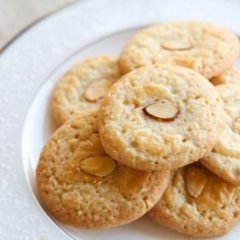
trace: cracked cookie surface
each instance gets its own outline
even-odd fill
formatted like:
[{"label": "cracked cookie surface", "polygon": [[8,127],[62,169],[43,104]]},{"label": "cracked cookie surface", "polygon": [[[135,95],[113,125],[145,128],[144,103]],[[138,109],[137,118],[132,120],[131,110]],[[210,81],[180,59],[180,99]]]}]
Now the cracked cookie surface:
[{"label": "cracked cookie surface", "polygon": [[218,140],[215,144],[212,152],[206,157],[201,160],[200,162],[220,177],[234,184],[240,184],[240,83],[236,84],[226,83],[228,84],[223,84],[216,87],[223,101],[224,105],[224,109],[226,122],[223,130]]},{"label": "cracked cookie surface", "polygon": [[174,169],[198,160],[202,157],[208,155],[211,151],[215,142],[216,142],[222,128],[222,103],[219,94],[213,85],[206,79],[199,74],[187,68],[169,65],[143,67],[123,76],[111,89],[102,101],[99,111],[99,119],[98,126],[101,141],[107,153],[113,158],[131,167],[142,170]]},{"label": "cracked cookie surface", "polygon": [[208,237],[222,235],[228,232],[233,225],[236,224],[240,217],[240,189],[216,176],[204,167],[197,163],[195,163],[177,170],[173,175],[171,180],[165,192],[160,200],[148,213],[151,218],[156,222],[171,229],[191,236],[202,237]]},{"label": "cracked cookie surface", "polygon": [[208,78],[218,75],[233,64],[234,61],[239,55],[240,48],[237,36],[209,23],[179,21],[181,22],[165,23],[149,27],[137,33],[127,44],[122,51],[119,62],[121,71],[126,73],[136,68],[152,64],[172,63],[190,68]]},{"label": "cracked cookie surface", "polygon": [[239,70],[235,68],[230,68],[232,69],[229,69],[217,76],[210,79],[210,80],[214,85],[218,85],[228,83],[233,83],[240,84],[240,70]]},{"label": "cracked cookie surface", "polygon": [[37,169],[37,189],[39,198],[51,214],[61,221],[65,223],[84,228],[95,229],[100,229],[114,227],[131,222],[145,214],[160,198],[168,183],[170,175],[169,171],[150,172],[145,172],[129,168],[118,163],[107,155],[100,142],[97,129],[97,115],[95,111],[88,111],[68,121],[59,129],[54,133],[45,146],[42,151]]},{"label": "cracked cookie surface", "polygon": [[68,120],[82,111],[87,110],[94,110],[98,109],[100,101],[104,95],[109,89],[114,82],[120,77],[120,74],[117,62],[117,58],[108,56],[99,56],[97,57],[91,58],[77,64],[67,71],[56,84],[52,94],[51,106],[55,122],[59,125],[63,124],[67,120]]}]

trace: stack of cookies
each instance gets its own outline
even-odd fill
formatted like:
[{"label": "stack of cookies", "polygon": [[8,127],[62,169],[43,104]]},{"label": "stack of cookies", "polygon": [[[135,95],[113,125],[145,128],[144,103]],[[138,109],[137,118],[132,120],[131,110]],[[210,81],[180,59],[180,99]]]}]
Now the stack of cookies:
[{"label": "stack of cookies", "polygon": [[146,214],[157,223],[187,235],[208,237],[225,234],[240,218],[240,71],[232,67],[240,52],[239,40],[235,35],[213,25],[199,22],[173,22],[150,27],[139,32],[129,41],[122,51],[119,58],[107,56],[99,56],[84,61],[74,66],[57,82],[52,94],[51,108],[54,120],[60,127],[50,138],[42,151],[36,173],[37,190],[40,200],[49,212],[60,221],[79,227],[91,229],[101,229],[114,227],[129,223]]}]

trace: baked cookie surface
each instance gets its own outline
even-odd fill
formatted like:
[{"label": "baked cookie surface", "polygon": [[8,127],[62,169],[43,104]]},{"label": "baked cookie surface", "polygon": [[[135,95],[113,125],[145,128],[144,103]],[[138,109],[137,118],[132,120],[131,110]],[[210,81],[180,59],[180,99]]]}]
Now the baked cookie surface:
[{"label": "baked cookie surface", "polygon": [[149,216],[156,222],[176,231],[192,236],[201,237],[208,237],[222,235],[228,232],[233,225],[240,219],[240,189],[221,179],[199,164],[195,163],[177,170],[172,177],[172,179],[161,199],[149,212]]},{"label": "baked cookie surface", "polygon": [[99,116],[98,127],[101,141],[107,153],[113,158],[131,167],[142,170],[174,169],[198,160],[200,158],[207,155],[211,150],[218,137],[222,127],[222,103],[218,93],[214,86],[206,79],[199,74],[189,69],[177,66],[169,65],[163,65],[159,66],[152,66],[140,68],[125,75],[114,85],[102,101],[99,111]]},{"label": "baked cookie surface", "polygon": [[100,142],[97,129],[97,116],[96,112],[89,111],[84,113],[80,116],[68,121],[59,129],[54,133],[42,151],[37,169],[37,189],[39,198],[51,214],[61,221],[65,223],[80,227],[92,229],[100,229],[113,227],[128,223],[144,215],[159,200],[169,181],[170,176],[169,171],[150,172],[145,172],[129,168],[118,163],[106,154]]},{"label": "baked cookie surface", "polygon": [[97,57],[91,58],[73,66],[71,69],[66,72],[56,84],[52,94],[52,100],[51,104],[53,115],[55,122],[59,125],[63,124],[67,120],[68,120],[80,112],[84,110],[94,110],[98,109],[100,101],[104,94],[108,91],[111,86],[120,76],[119,70],[117,62],[117,58],[108,56],[101,56]]},{"label": "baked cookie surface", "polygon": [[233,83],[240,84],[240,70],[234,68],[230,68],[232,69],[227,70],[221,74],[217,76],[210,79],[210,80],[214,85],[218,85],[228,83]]},{"label": "baked cookie surface", "polygon": [[223,130],[218,140],[215,144],[212,152],[206,157],[201,160],[200,162],[220,177],[234,184],[240,184],[240,84],[228,84],[223,84],[216,87],[224,103],[225,116],[226,122]]},{"label": "baked cookie surface", "polygon": [[151,64],[162,63],[172,63],[190,68],[198,72],[207,78],[210,78],[219,74],[230,67],[239,54],[239,50],[240,48],[238,38],[234,35],[218,27],[208,23],[180,21],[181,22],[165,23],[157,25],[144,29],[135,35],[127,44],[124,48],[120,56],[120,68],[123,73],[126,73],[134,69]]}]

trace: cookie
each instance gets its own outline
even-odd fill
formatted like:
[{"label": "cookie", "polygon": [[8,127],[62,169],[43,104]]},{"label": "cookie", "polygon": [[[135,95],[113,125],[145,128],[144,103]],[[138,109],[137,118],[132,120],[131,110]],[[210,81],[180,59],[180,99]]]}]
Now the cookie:
[{"label": "cookie", "polygon": [[240,189],[225,181],[215,175],[199,164],[193,164],[177,170],[174,174],[163,196],[153,209],[149,210],[149,216],[156,222],[168,228],[191,236],[200,237],[208,237],[222,235],[228,232],[233,225],[240,219]]},{"label": "cookie", "polygon": [[107,153],[113,158],[130,167],[147,171],[163,169],[174,169],[198,160],[210,153],[220,133],[222,126],[222,103],[218,93],[214,86],[206,79],[199,74],[187,68],[171,65],[151,66],[140,68],[125,75],[114,85],[102,101],[100,106],[98,126],[101,141]]},{"label": "cookie", "polygon": [[142,30],[133,37],[124,48],[120,56],[120,60],[119,60],[121,71],[126,73],[136,68],[152,64],[161,63],[172,63],[190,68],[200,73],[208,79],[219,74],[230,67],[239,54],[240,47],[237,36],[209,23],[181,21],[179,22],[165,23],[153,26]]},{"label": "cookie", "polygon": [[54,133],[42,151],[37,169],[37,189],[39,198],[51,214],[61,221],[68,224],[80,227],[92,229],[97,229],[108,228],[128,223],[144,215],[149,209],[155,205],[160,198],[168,183],[170,175],[169,171],[151,172],[145,172],[129,168],[120,164],[108,156],[101,145],[97,129],[97,115],[95,111],[86,111],[79,116],[75,117],[68,121],[59,129]]},{"label": "cookie", "polygon": [[240,184],[240,84],[232,84],[228,83],[216,87],[220,94],[223,100],[224,104],[225,116],[226,122],[223,130],[218,140],[215,144],[212,152],[206,157],[201,160],[200,162],[220,177],[234,184]]},{"label": "cookie", "polygon": [[101,99],[111,86],[120,76],[116,57],[104,56],[99,56],[84,61],[74,66],[62,76],[60,80],[57,82],[52,94],[52,111],[55,122],[60,125],[71,118],[76,115],[80,112],[84,110],[96,110],[99,106]]},{"label": "cookie", "polygon": [[218,85],[228,83],[235,83],[240,84],[240,71],[238,69],[232,68],[228,70],[227,70],[221,74],[217,76],[210,79],[210,80],[214,85]]}]

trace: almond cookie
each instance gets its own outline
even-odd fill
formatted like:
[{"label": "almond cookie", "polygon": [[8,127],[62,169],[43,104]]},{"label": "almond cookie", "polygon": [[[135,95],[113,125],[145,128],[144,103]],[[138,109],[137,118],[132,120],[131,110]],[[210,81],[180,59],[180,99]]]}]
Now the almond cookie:
[{"label": "almond cookie", "polygon": [[160,63],[172,63],[190,68],[200,73],[208,79],[219,74],[230,67],[239,54],[239,50],[240,48],[237,36],[209,23],[180,21],[181,22],[166,23],[157,25],[144,29],[135,35],[124,48],[120,56],[120,68],[123,73],[126,73],[134,69],[151,64]]},{"label": "almond cookie", "polygon": [[222,126],[222,103],[219,94],[213,85],[206,79],[199,74],[187,68],[170,65],[152,66],[140,68],[125,75],[114,85],[102,101],[99,111],[99,122],[98,126],[101,141],[107,153],[113,158],[124,164],[137,169],[145,170],[174,169],[193,162],[210,153],[220,133]]},{"label": "almond cookie", "polygon": [[240,84],[226,84],[220,85],[216,87],[220,94],[223,100],[224,104],[225,116],[226,122],[223,130],[218,140],[215,144],[212,152],[206,157],[201,160],[200,162],[220,177],[234,184],[240,184]]},{"label": "almond cookie", "polygon": [[221,74],[217,76],[210,79],[210,80],[214,85],[218,85],[228,83],[235,83],[240,84],[240,71],[238,69],[232,68],[228,70],[227,70]]},{"label": "almond cookie", "polygon": [[128,223],[144,215],[149,209],[155,205],[160,198],[168,183],[170,175],[169,171],[151,172],[145,172],[129,168],[118,163],[108,156],[101,145],[97,129],[97,115],[95,111],[85,111],[84,113],[68,121],[58,130],[53,135],[42,151],[37,169],[37,189],[39,198],[53,216],[65,223],[80,227],[92,229],[100,229],[113,227]]},{"label": "almond cookie", "polygon": [[120,76],[120,75],[116,58],[107,56],[102,56],[98,57],[95,57],[84,61],[74,66],[62,76],[62,78],[57,82],[52,94],[52,108],[53,116],[57,124],[61,125],[63,123],[67,120],[76,115],[83,110],[96,110],[99,106],[100,101],[103,96],[108,90],[111,86]]},{"label": "almond cookie", "polygon": [[172,177],[172,179],[163,196],[154,208],[149,211],[149,216],[156,222],[176,231],[192,236],[199,237],[208,237],[222,235],[228,232],[233,225],[240,219],[240,189],[218,177],[199,164],[193,164],[177,170]]}]

